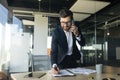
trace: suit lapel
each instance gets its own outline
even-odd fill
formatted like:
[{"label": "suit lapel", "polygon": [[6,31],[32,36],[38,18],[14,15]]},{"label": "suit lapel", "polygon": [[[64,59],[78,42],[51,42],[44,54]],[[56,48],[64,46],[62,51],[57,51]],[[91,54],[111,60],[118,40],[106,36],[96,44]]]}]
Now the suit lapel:
[{"label": "suit lapel", "polygon": [[68,50],[68,45],[66,36],[62,28],[59,26],[60,29],[58,29],[59,31],[58,30],[59,37],[58,35],[59,39],[59,42],[63,49],[66,51]]}]

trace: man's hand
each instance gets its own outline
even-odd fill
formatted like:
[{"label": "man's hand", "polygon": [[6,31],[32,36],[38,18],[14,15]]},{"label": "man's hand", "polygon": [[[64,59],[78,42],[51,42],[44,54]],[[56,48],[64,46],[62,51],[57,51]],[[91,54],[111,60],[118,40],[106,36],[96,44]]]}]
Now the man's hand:
[{"label": "man's hand", "polygon": [[53,69],[52,67],[52,74],[59,74],[60,72],[59,68],[58,67],[54,67]]},{"label": "man's hand", "polygon": [[78,27],[77,27],[74,25],[72,25],[70,29],[71,33],[72,31],[73,33],[76,37],[80,35],[79,34]]}]

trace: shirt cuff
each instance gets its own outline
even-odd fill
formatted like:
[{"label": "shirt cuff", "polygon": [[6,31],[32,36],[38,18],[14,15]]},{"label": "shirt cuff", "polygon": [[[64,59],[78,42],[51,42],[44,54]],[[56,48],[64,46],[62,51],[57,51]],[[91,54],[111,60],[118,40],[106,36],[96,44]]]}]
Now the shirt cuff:
[{"label": "shirt cuff", "polygon": [[53,68],[57,67],[57,64],[53,64],[52,66]]},{"label": "shirt cuff", "polygon": [[75,38],[79,41],[81,41],[81,35],[80,35]]}]

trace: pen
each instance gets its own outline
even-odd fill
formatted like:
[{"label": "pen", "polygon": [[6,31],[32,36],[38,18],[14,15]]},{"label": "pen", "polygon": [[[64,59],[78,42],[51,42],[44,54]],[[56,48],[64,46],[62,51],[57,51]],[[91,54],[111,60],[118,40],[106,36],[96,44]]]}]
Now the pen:
[{"label": "pen", "polygon": [[56,66],[53,68],[57,71],[58,71],[57,66]]},{"label": "pen", "polygon": [[54,70],[58,71],[58,68],[56,64],[53,64],[53,66]]}]

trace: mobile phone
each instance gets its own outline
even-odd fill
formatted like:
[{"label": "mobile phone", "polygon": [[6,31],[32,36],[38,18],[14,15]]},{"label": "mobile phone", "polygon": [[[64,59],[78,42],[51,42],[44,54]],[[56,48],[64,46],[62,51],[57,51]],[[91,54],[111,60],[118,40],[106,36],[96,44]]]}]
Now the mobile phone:
[{"label": "mobile phone", "polygon": [[73,19],[72,21],[72,25],[75,25],[75,23]]},{"label": "mobile phone", "polygon": [[74,20],[72,20],[72,25],[70,29],[71,32],[73,32],[73,31],[75,27],[74,28],[75,24]]},{"label": "mobile phone", "polygon": [[56,65],[54,68],[57,72],[58,70],[57,66]]},{"label": "mobile phone", "polygon": [[114,78],[104,78],[101,80],[117,80]]}]

